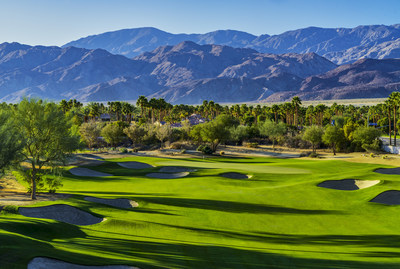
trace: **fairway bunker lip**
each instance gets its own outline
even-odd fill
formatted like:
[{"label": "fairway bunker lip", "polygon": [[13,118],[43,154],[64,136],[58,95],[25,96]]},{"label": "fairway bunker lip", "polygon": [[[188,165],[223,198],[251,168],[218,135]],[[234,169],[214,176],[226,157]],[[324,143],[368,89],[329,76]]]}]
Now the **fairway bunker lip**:
[{"label": "fairway bunker lip", "polygon": [[252,177],[249,175],[244,174],[236,172],[228,172],[220,174],[219,175],[219,176],[231,179],[248,179]]},{"label": "fairway bunker lip", "polygon": [[171,179],[182,178],[190,174],[188,173],[190,172],[181,172],[179,173],[152,173],[146,174],[146,176],[151,178],[166,179]]},{"label": "fairway bunker lip", "polygon": [[27,269],[55,269],[53,268],[62,269],[140,269],[137,267],[130,266],[124,265],[105,265],[95,266],[83,265],[75,264],[51,258],[43,257],[34,257],[28,264]]},{"label": "fairway bunker lip", "polygon": [[103,204],[119,208],[123,208],[126,209],[137,207],[139,206],[137,202],[124,198],[108,199],[104,198],[100,198],[88,196],[87,196],[83,198],[85,199],[84,200],[91,202]]},{"label": "fairway bunker lip", "polygon": [[189,167],[177,166],[163,166],[165,167],[161,167],[159,170],[160,173],[175,173],[190,172],[194,172],[198,170],[190,168]]},{"label": "fairway bunker lip", "polygon": [[130,162],[118,162],[117,164],[122,167],[130,169],[143,169],[151,168],[155,167],[151,165],[146,163],[133,161],[128,161]]},{"label": "fairway bunker lip", "polygon": [[393,168],[379,168],[373,171],[376,173],[391,175],[400,175],[400,167],[397,167]]},{"label": "fairway bunker lip", "polygon": [[76,168],[72,168],[68,171],[72,174],[76,176],[89,177],[103,177],[114,176],[111,174],[100,172],[86,168],[78,167],[74,167]]},{"label": "fairway bunker lip", "polygon": [[368,188],[380,183],[380,180],[367,180],[347,179],[344,179],[340,180],[327,180],[320,183],[316,186],[330,189],[341,190],[356,190]]},{"label": "fairway bunker lip", "polygon": [[375,197],[368,202],[370,202],[388,205],[400,205],[400,191],[396,190],[387,190],[389,191],[385,191],[379,194]]},{"label": "fairway bunker lip", "polygon": [[57,205],[52,205],[40,207],[20,207],[18,210],[20,214],[26,217],[39,218],[46,219],[50,219],[71,224],[84,226],[87,225],[91,225],[99,223],[103,221],[103,218],[96,217],[91,214],[87,212],[72,206],[64,204],[55,204]]}]

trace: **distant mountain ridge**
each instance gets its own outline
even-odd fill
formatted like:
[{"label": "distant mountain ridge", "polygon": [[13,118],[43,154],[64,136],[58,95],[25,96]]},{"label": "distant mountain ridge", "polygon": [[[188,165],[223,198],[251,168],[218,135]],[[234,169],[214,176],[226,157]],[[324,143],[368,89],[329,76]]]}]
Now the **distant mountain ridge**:
[{"label": "distant mountain ridge", "polygon": [[395,58],[400,58],[400,24],[390,26],[382,25],[369,25],[352,28],[325,28],[311,27],[285,32],[281,34],[271,36],[267,34],[258,36],[244,32],[232,30],[220,30],[203,34],[173,34],[150,27],[120,30],[86,37],[67,43],[63,47],[73,46],[90,49],[104,49],[114,54],[119,54],[129,57],[135,57],[144,52],[149,52],[160,46],[175,45],[184,41],[191,41],[201,45],[207,44],[224,45],[239,48],[251,48],[263,53],[283,54],[288,53],[306,53],[313,52],[326,58],[337,64],[351,63],[363,58],[374,58],[378,59]]},{"label": "distant mountain ridge", "polygon": [[115,55],[101,49],[90,50],[72,47],[61,48],[57,47],[29,46],[16,43],[5,43],[0,45],[0,101],[18,101],[24,96],[35,96],[57,100],[75,98],[84,101],[134,100],[140,95],[152,97],[162,97],[172,103],[201,103],[205,98],[220,102],[237,102],[261,100],[276,92],[297,89],[306,77],[324,73],[337,67],[328,60],[313,53],[305,54],[285,54],[281,55],[263,54],[251,49],[236,48],[216,45],[199,45],[193,42],[186,41],[174,46],[163,46],[132,59],[119,55]]}]

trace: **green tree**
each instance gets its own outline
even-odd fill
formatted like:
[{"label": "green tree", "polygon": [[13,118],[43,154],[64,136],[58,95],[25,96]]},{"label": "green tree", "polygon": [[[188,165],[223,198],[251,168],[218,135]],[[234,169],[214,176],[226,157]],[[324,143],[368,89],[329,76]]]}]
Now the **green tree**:
[{"label": "green tree", "polygon": [[1,109],[0,112],[0,173],[6,168],[12,164],[18,162],[21,158],[21,152],[24,145],[19,133],[18,132],[15,125],[15,121],[13,120],[12,115],[10,111]]},{"label": "green tree", "polygon": [[101,131],[101,135],[107,143],[111,145],[112,146],[116,146],[124,140],[125,136],[124,132],[123,131],[124,127],[118,122],[114,122],[106,125]]},{"label": "green tree", "polygon": [[313,153],[316,153],[316,145],[320,143],[322,141],[322,137],[324,133],[324,131],[321,127],[316,125],[314,125],[307,127],[304,132],[302,139],[311,143],[312,145]]},{"label": "green tree", "polygon": [[368,151],[372,150],[373,151],[379,151],[380,149],[380,142],[379,137],[381,136],[381,132],[379,129],[362,126],[360,126],[354,131],[353,138],[354,142],[359,143],[363,149],[367,150]]},{"label": "green tree", "polygon": [[161,142],[161,148],[163,148],[164,144],[164,142],[168,140],[171,137],[172,133],[172,129],[169,125],[165,124],[165,125],[158,126],[156,129],[156,135],[157,139]]},{"label": "green tree", "polygon": [[227,115],[221,114],[212,121],[201,125],[200,134],[203,141],[210,143],[211,148],[213,152],[215,152],[219,144],[224,142],[230,138],[230,133],[229,128],[233,126],[237,125],[237,122],[231,117]]},{"label": "green tree", "polygon": [[134,144],[138,144],[142,143],[144,138],[146,135],[146,129],[142,126],[135,123],[133,124],[132,124],[128,127],[123,130],[123,131],[129,138],[133,143]]},{"label": "green tree", "polygon": [[101,136],[101,132],[103,124],[101,123],[96,122],[93,120],[82,124],[79,128],[79,132],[81,136],[81,139],[87,144],[89,148],[91,148],[99,142],[99,137]]},{"label": "green tree", "polygon": [[31,198],[36,200],[36,181],[40,178],[40,174],[44,173],[43,166],[49,166],[53,168],[58,166],[60,162],[65,162],[67,155],[79,147],[79,135],[73,132],[72,123],[54,103],[47,103],[40,100],[32,99],[23,99],[14,111],[14,118],[17,130],[21,136],[24,145],[22,153],[24,157],[25,161],[29,163],[30,170]]},{"label": "green tree", "polygon": [[325,144],[330,145],[333,151],[333,155],[336,155],[336,150],[337,146],[344,142],[345,140],[343,129],[340,128],[336,126],[329,126],[327,127],[326,127],[325,131],[322,137],[322,140]]},{"label": "green tree", "polygon": [[261,135],[269,137],[272,140],[273,144],[273,149],[275,149],[275,144],[278,139],[285,134],[287,129],[285,124],[282,122],[277,123],[269,120],[267,120],[259,127],[260,133]]}]

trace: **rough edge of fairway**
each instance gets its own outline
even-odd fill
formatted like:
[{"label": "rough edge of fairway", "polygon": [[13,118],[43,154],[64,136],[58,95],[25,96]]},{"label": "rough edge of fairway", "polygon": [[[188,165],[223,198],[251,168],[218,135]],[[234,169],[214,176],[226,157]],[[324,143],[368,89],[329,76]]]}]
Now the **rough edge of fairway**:
[{"label": "rough edge of fairway", "polygon": [[397,168],[379,168],[375,170],[374,171],[374,172],[382,174],[393,175],[400,175],[400,167],[395,167]]},{"label": "rough edge of fairway", "polygon": [[68,171],[72,174],[76,176],[91,177],[104,177],[113,176],[113,175],[92,170],[87,168],[77,167],[76,168],[72,168]]},{"label": "rough edge of fairway", "polygon": [[55,220],[71,224],[78,225],[91,225],[99,223],[105,219],[96,217],[89,213],[72,206],[64,204],[55,204],[57,205],[52,205],[40,207],[20,207],[18,210],[20,214],[26,217],[49,219]]},{"label": "rough edge of fairway", "polygon": [[118,162],[117,164],[122,167],[130,169],[143,169],[151,168],[155,167],[151,165],[146,163],[140,162],[130,161],[128,162]]},{"label": "rough edge of fairway", "polygon": [[135,267],[123,265],[113,265],[93,266],[89,266],[74,264],[55,259],[44,257],[34,257],[28,264],[27,269],[55,269],[53,268],[62,269],[92,269],[90,268],[97,269],[140,269],[137,267]]},{"label": "rough edge of fairway", "polygon": [[228,173],[223,173],[219,175],[219,176],[232,179],[248,179],[252,177],[249,175],[239,173],[235,172],[226,172]]},{"label": "rough edge of fairway", "polygon": [[137,202],[125,198],[109,199],[101,198],[86,196],[88,197],[84,197],[84,200],[91,202],[103,204],[115,207],[127,209],[137,207],[139,206]]},{"label": "rough edge of fairway", "polygon": [[377,195],[377,196],[370,200],[370,202],[378,203],[382,204],[391,205],[400,205],[400,191],[396,190],[387,190],[389,191],[385,191]]},{"label": "rough edge of fairway", "polygon": [[182,178],[190,174],[188,173],[190,172],[181,172],[179,173],[152,173],[146,174],[146,176],[151,178],[166,179],[171,179]]},{"label": "rough edge of fairway", "polygon": [[371,187],[381,182],[379,181],[381,180],[364,180],[348,179],[345,179],[341,180],[331,180],[323,181],[316,186],[320,187],[339,190],[356,190]]},{"label": "rough edge of fairway", "polygon": [[175,166],[164,166],[166,167],[161,167],[159,170],[160,173],[176,173],[189,172],[193,172],[197,171],[196,169],[192,169],[187,167]]}]

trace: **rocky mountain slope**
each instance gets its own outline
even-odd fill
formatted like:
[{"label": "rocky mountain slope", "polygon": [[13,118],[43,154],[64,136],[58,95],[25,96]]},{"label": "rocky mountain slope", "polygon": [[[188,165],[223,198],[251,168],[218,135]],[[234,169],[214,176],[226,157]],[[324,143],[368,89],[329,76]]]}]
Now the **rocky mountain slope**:
[{"label": "rocky mountain slope", "polygon": [[200,44],[210,44],[225,45],[239,48],[251,48],[263,53],[283,54],[288,53],[306,53],[313,52],[326,58],[337,64],[351,63],[363,58],[373,58],[380,59],[400,57],[400,24],[388,26],[382,25],[374,25],[360,26],[353,28],[324,28],[312,27],[290,31],[277,35],[265,35],[255,36],[244,32],[229,30],[221,30],[204,34],[172,34],[153,28],[145,28],[127,29],[90,36],[68,43],[64,47],[72,46],[90,49],[103,48],[114,54],[121,54],[131,58],[145,52],[151,51],[160,46],[175,45],[184,41],[190,41]]},{"label": "rocky mountain slope", "polygon": [[400,89],[400,59],[387,59],[383,60],[365,59],[351,64],[339,66],[314,53],[296,54],[297,53],[275,54],[260,53],[250,48],[236,48],[218,45],[199,45],[190,41],[185,41],[173,46],[162,46],[131,59],[120,55],[115,55],[101,49],[87,49],[71,47],[62,48],[37,46],[33,47],[16,43],[0,43],[0,101],[17,101],[26,96],[33,96],[55,100],[75,98],[82,101],[136,100],[141,94],[150,97],[165,98],[168,102],[193,104],[200,103],[204,100],[213,100],[217,102],[276,101],[290,100],[294,95],[299,95],[303,100],[319,99],[362,98],[387,97],[391,91]]}]

